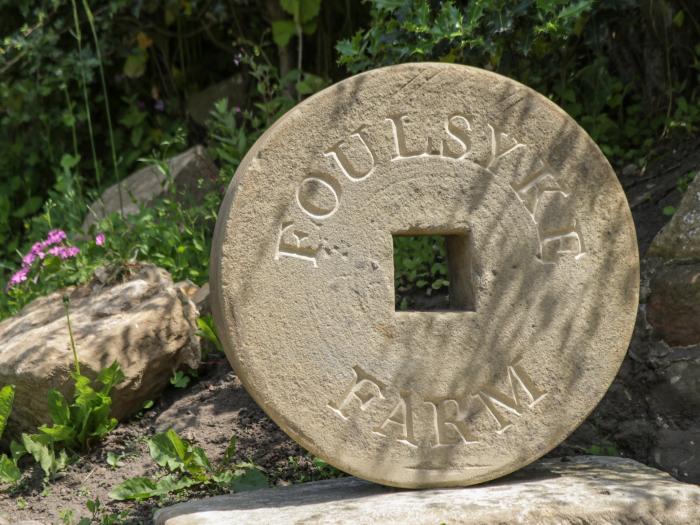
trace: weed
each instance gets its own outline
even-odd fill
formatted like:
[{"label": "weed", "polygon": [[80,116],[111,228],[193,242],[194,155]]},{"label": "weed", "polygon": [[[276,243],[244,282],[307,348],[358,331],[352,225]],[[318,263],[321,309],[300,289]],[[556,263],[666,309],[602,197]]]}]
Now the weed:
[{"label": "weed", "polygon": [[150,498],[174,494],[191,487],[200,486],[213,486],[223,490],[240,492],[268,486],[267,478],[257,466],[249,462],[233,462],[236,449],[236,439],[232,438],[221,462],[214,467],[202,449],[181,439],[172,428],[166,432],[157,434],[147,441],[152,460],[164,471],[158,478],[136,477],[128,479],[116,486],[110,493],[111,499],[141,501]]}]

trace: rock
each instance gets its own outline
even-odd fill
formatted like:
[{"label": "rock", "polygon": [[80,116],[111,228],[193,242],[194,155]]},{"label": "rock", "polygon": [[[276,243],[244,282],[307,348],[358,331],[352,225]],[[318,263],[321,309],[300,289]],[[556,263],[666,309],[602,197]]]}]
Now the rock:
[{"label": "rock", "polygon": [[700,483],[700,425],[692,430],[680,430],[662,429],[658,434],[658,443],[653,452],[654,463],[660,468],[671,473],[677,479],[691,483]]},{"label": "rock", "polygon": [[675,481],[668,475],[628,459],[608,457],[582,456],[567,460],[557,459],[543,460],[499,481],[473,487],[436,490],[402,491],[387,488],[353,478],[343,478],[211,498],[183,503],[159,510],[154,517],[155,525],[203,525],[229,523],[262,523],[271,525],[295,523],[314,524],[364,524],[395,523],[405,525],[432,525],[443,523],[454,525],[485,525],[515,523],[523,525],[628,525],[645,523],[653,524],[693,525],[700,522],[700,487]]},{"label": "rock", "polygon": [[[139,170],[122,180],[121,187],[123,210],[125,215],[137,213],[140,208],[173,190],[176,198],[184,204],[199,203],[206,193],[212,189],[219,171],[202,146],[198,145],[168,160],[169,175],[164,174],[155,166],[151,165]],[[119,185],[115,184],[104,191],[100,200],[93,202],[83,223],[83,230],[87,231],[90,226],[105,216],[120,211]]]},{"label": "rock", "polygon": [[[404,487],[462,486],[487,481],[518,469],[552,449],[582,422],[608,389],[627,350],[637,311],[639,275],[637,246],[631,215],[617,178],[597,146],[574,121],[550,101],[511,79],[473,68],[448,64],[406,64],[367,72],[330,87],[286,114],[256,143],[241,164],[220,211],[213,246],[211,273],[212,310],[219,333],[237,375],[268,415],[306,449],[346,472],[380,483]],[[445,237],[450,278],[447,311],[396,311],[392,237],[430,235]]]},{"label": "rock", "polygon": [[678,260],[695,260],[700,261],[700,177],[695,177],[685,193],[677,210],[664,228],[657,234],[648,250],[648,255]]},{"label": "rock", "polygon": [[[66,291],[70,297],[70,315],[82,374],[92,377],[115,360],[119,362],[126,376],[126,380],[116,387],[113,394],[113,415],[120,420],[140,410],[146,400],[153,399],[166,387],[173,372],[184,365],[193,368],[198,367],[200,350],[196,330],[196,308],[180,289],[175,288],[168,272],[149,265],[143,267],[127,281],[107,287],[97,281]],[[16,397],[7,432],[15,435],[22,431],[35,432],[37,425],[48,422],[47,393],[50,388],[57,388],[69,399],[73,393],[72,380],[68,377],[73,363],[61,291],[38,299],[25,307],[19,314],[0,323],[0,385],[16,384]]]},{"label": "rock", "polygon": [[192,299],[201,315],[207,315],[211,313],[210,304],[210,286],[208,282],[200,287],[192,298]]},{"label": "rock", "polygon": [[659,270],[651,281],[650,294],[647,305],[647,320],[653,326],[655,330],[670,346],[685,346],[700,343],[700,263],[696,264],[673,264],[666,266]]},{"label": "rock", "polygon": [[190,97],[187,104],[187,113],[197,123],[204,126],[209,118],[215,103],[224,98],[228,99],[228,107],[231,108],[244,106],[247,99],[247,83],[244,75],[235,75],[228,79],[208,87]]}]

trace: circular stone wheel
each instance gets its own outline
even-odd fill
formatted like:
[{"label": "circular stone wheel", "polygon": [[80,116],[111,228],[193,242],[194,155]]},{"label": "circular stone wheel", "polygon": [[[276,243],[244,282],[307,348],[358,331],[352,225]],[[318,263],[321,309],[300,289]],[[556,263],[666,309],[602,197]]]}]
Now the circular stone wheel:
[{"label": "circular stone wheel", "polygon": [[[629,207],[613,170],[590,137],[555,104],[525,86],[494,73],[458,65],[423,63],[388,67],[357,75],[327,88],[289,111],[259,139],[240,165],[219,213],[212,256],[212,285],[215,320],[229,359],[249,393],[276,423],[307,450],[348,473],[383,484],[400,487],[442,487],[480,483],[513,472],[548,452],[574,430],[600,401],[619,368],[631,336],[638,304],[639,263],[635,233]],[[405,236],[444,236],[449,274],[449,304],[443,310],[401,311],[395,307],[394,238]]]}]

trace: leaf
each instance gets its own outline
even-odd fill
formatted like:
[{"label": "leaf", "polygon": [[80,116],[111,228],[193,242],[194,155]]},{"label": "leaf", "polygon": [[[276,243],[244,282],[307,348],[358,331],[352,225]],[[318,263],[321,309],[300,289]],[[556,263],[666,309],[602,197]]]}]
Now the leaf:
[{"label": "leaf", "polygon": [[50,389],[48,393],[48,410],[53,423],[57,425],[67,425],[70,421],[70,409],[62,393],[54,389]]},{"label": "leaf", "polygon": [[143,49],[137,49],[127,57],[123,67],[123,74],[129,78],[140,78],[145,72],[146,66],[148,59],[148,55]]},{"label": "leaf", "polygon": [[309,21],[318,16],[321,4],[321,0],[280,0],[281,7],[288,13],[293,16],[296,21],[302,24]]},{"label": "leaf", "polygon": [[96,379],[103,385],[102,393],[107,395],[113,386],[122,382],[126,378],[118,362],[114,361],[109,367],[101,370]]},{"label": "leaf", "polygon": [[157,481],[151,479],[146,477],[137,477],[126,480],[114,488],[109,494],[110,498],[116,500],[131,500],[140,501],[154,497],[173,493],[198,483],[198,482],[189,478],[185,478],[177,479],[173,476],[166,476]]},{"label": "leaf", "polygon": [[5,385],[0,391],[0,436],[2,436],[12,409],[15,393],[15,385]]},{"label": "leaf", "polygon": [[392,11],[403,6],[406,3],[405,0],[374,0],[374,4],[377,8],[381,10]]},{"label": "leaf", "polygon": [[234,476],[230,483],[231,488],[236,492],[242,492],[251,490],[255,490],[268,487],[269,485],[267,478],[263,472],[251,464],[243,464],[246,468],[239,469],[234,472]]},{"label": "leaf", "polygon": [[287,46],[292,36],[296,35],[296,26],[292,20],[276,20],[272,22],[272,34],[274,43],[282,48]]},{"label": "leaf", "polygon": [[0,456],[0,481],[7,483],[13,483],[17,481],[21,478],[21,472],[17,466],[5,453]]},{"label": "leaf", "polygon": [[13,462],[16,464],[27,452],[26,448],[20,443],[14,440],[12,440],[10,444],[10,450]]},{"label": "leaf", "polygon": [[47,477],[51,476],[53,472],[57,472],[55,455],[46,441],[47,437],[43,440],[41,435],[33,435],[21,434],[22,442],[26,450],[40,466]]},{"label": "leaf", "polygon": [[72,426],[66,425],[53,425],[50,427],[43,425],[38,428],[40,433],[49,437],[52,442],[71,442],[75,437],[76,431]]},{"label": "leaf", "polygon": [[224,453],[223,460],[224,463],[227,464],[231,463],[235,455],[237,448],[237,440],[236,435],[232,436],[226,449]]},{"label": "leaf", "polygon": [[153,42],[152,38],[142,31],[136,35],[137,44],[139,48],[144,50],[152,46]]},{"label": "leaf", "polygon": [[176,371],[170,379],[170,382],[174,387],[182,389],[187,387],[190,382],[190,377],[186,374],[181,371]]},{"label": "leaf", "polygon": [[671,216],[675,214],[676,210],[677,209],[673,206],[665,206],[662,210],[662,214],[666,216]]},{"label": "leaf", "polygon": [[122,466],[124,464],[121,462],[122,456],[110,451],[111,452],[107,452],[106,461],[108,465],[115,469]]},{"label": "leaf", "polygon": [[174,430],[170,429],[166,432],[157,434],[148,441],[149,450],[152,458],[159,466],[167,468],[171,470],[184,469],[184,462],[187,446],[179,437]]}]

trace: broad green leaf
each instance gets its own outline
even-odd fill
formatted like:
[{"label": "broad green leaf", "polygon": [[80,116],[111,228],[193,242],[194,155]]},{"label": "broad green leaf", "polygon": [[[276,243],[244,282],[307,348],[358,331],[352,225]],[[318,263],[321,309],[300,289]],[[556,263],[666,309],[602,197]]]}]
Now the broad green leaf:
[{"label": "broad green leaf", "polygon": [[194,475],[210,472],[212,469],[210,462],[202,448],[198,447],[193,447],[190,454],[188,455],[185,466],[188,472]]},{"label": "broad green leaf", "polygon": [[15,393],[15,389],[14,385],[5,385],[0,391],[0,436],[2,436],[12,409]]},{"label": "broad green leaf", "polygon": [[141,501],[152,497],[170,494],[191,486],[197,484],[198,482],[189,478],[176,479],[174,476],[166,476],[157,481],[151,479],[146,477],[137,477],[126,480],[117,486],[109,493],[109,498],[117,500],[130,500]]},{"label": "broad green leaf", "polygon": [[290,40],[296,33],[296,26],[292,20],[276,20],[272,22],[272,31],[273,41],[280,47],[286,47]]},{"label": "broad green leaf", "polygon": [[68,442],[73,440],[75,436],[75,429],[68,425],[53,425],[50,427],[46,425],[41,425],[38,430],[43,434],[49,437],[52,442]]},{"label": "broad green leaf", "polygon": [[0,481],[7,483],[13,483],[17,481],[21,478],[21,473],[19,469],[15,463],[7,455],[3,454],[0,457]]},{"label": "broad green leaf", "polygon": [[316,17],[317,17],[321,6],[321,0],[280,0],[280,4],[283,9],[301,23],[307,22]]},{"label": "broad green leaf", "polygon": [[14,440],[12,440],[10,444],[10,450],[13,462],[16,464],[27,452],[26,448],[20,443]]},{"label": "broad green leaf", "polygon": [[57,471],[56,466],[56,459],[52,449],[48,443],[50,438],[47,436],[22,434],[22,442],[26,450],[41,467],[47,478]]},{"label": "broad green leaf", "polygon": [[54,389],[50,389],[48,393],[48,408],[52,421],[57,425],[65,425],[69,424],[70,418],[70,411],[69,406],[62,393]]},{"label": "broad green leaf", "polygon": [[246,467],[235,471],[234,476],[230,484],[231,488],[236,492],[240,492],[259,489],[268,487],[269,485],[267,478],[264,473],[254,466],[246,464]]},{"label": "broad green leaf", "polygon": [[167,468],[171,470],[184,469],[184,461],[187,450],[187,446],[177,435],[174,430],[170,429],[166,432],[157,434],[148,441],[149,450],[152,458],[159,466]]}]

